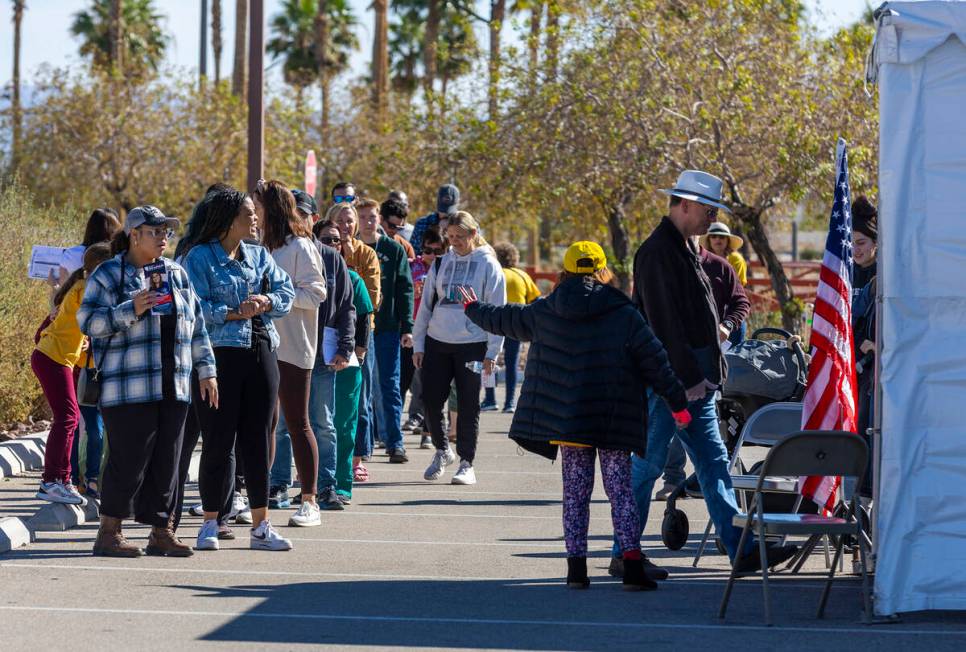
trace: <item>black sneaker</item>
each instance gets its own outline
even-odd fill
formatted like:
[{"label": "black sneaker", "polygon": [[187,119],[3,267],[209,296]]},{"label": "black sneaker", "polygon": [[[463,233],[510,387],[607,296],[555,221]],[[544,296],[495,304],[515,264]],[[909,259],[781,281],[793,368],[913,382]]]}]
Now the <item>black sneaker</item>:
[{"label": "black sneaker", "polygon": [[350,497],[346,495],[341,493],[337,493],[337,499],[344,505],[351,505],[351,499]]},{"label": "black sneaker", "polygon": [[340,501],[336,490],[332,487],[327,487],[318,494],[317,498],[318,506],[323,510],[329,510],[333,511],[344,510],[344,504]]},{"label": "black sneaker", "polygon": [[289,496],[287,487],[275,485],[270,488],[268,503],[269,508],[274,509],[285,509],[291,507],[291,501]]},{"label": "black sneaker", "polygon": [[407,463],[409,460],[404,449],[402,448],[397,448],[389,451],[389,462],[396,464]]},{"label": "black sneaker", "polygon": [[[656,565],[649,560],[646,556],[642,554],[642,561],[645,574],[649,579],[657,581],[667,580],[669,574],[667,570]],[[612,557],[608,569],[609,576],[618,577],[624,577],[624,560],[620,557]]]},{"label": "black sneaker", "polygon": [[422,418],[415,416],[411,416],[403,425],[400,430],[405,433],[414,433],[421,430],[423,422]]},{"label": "black sneaker", "polygon": [[420,442],[420,449],[431,450],[435,449],[435,446],[433,444],[431,435],[422,435]]},{"label": "black sneaker", "polygon": [[[766,548],[766,563],[768,568],[772,568],[786,561],[794,556],[798,551],[798,545],[773,545]],[[752,551],[735,562],[735,570],[739,573],[743,574],[756,573],[762,569],[762,563],[760,557],[760,549],[757,542]]]},{"label": "black sneaker", "polygon": [[567,557],[568,570],[566,582],[567,587],[573,589],[587,589],[590,585],[587,570],[587,561],[586,557]]}]

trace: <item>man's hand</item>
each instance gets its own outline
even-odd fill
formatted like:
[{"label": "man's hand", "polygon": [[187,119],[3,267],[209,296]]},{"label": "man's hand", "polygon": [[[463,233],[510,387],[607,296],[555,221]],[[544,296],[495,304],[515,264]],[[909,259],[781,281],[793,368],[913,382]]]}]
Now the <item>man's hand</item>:
[{"label": "man's hand", "polygon": [[489,358],[485,358],[483,362],[483,373],[487,375],[493,374],[495,369],[495,360]]},{"label": "man's hand", "polygon": [[414,342],[412,334],[406,334],[402,335],[400,340],[402,348],[413,348]]},{"label": "man's hand", "polygon": [[364,360],[367,353],[367,348],[357,346],[355,349],[355,353],[361,364]]},{"label": "man's hand", "polygon": [[723,324],[720,324],[718,328],[719,343],[722,343],[729,339],[731,334],[731,330]]},{"label": "man's hand", "polygon": [[875,351],[875,343],[869,340],[864,340],[860,346],[860,352],[864,354]]},{"label": "man's hand", "polygon": [[420,352],[413,352],[413,364],[416,369],[421,369],[423,364],[423,360],[424,354]]},{"label": "man's hand", "polygon": [[688,401],[691,402],[704,399],[710,391],[713,391],[718,387],[704,378],[701,382],[686,390],[686,396]]},{"label": "man's hand", "polygon": [[348,367],[349,362],[345,357],[337,353],[334,357],[331,365],[334,371],[338,372]]},{"label": "man's hand", "polygon": [[219,398],[217,381],[215,377],[208,378],[199,380],[199,387],[201,396],[203,400],[207,400],[208,404],[214,409],[218,409]]}]

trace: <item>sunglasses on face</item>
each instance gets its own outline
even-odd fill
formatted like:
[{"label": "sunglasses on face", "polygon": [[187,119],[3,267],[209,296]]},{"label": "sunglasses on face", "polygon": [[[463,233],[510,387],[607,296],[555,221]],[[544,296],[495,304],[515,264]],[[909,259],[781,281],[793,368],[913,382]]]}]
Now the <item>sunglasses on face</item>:
[{"label": "sunglasses on face", "polygon": [[353,195],[335,195],[333,198],[335,203],[339,204],[340,203],[347,203],[351,204],[355,202],[357,196]]},{"label": "sunglasses on face", "polygon": [[326,236],[319,238],[320,242],[327,245],[336,245],[341,243],[341,238],[334,236]]},{"label": "sunglasses on face", "polygon": [[394,223],[387,220],[384,223],[384,228],[390,230],[397,231],[403,228],[406,222]]},{"label": "sunglasses on face", "polygon": [[441,255],[445,252],[442,247],[437,248],[431,247],[424,247],[421,252],[425,255]]}]

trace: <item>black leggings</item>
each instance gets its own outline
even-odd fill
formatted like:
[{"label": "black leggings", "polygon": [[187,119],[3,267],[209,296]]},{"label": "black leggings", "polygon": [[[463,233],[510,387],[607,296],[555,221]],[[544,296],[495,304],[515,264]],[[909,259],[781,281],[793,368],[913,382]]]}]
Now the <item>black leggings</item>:
[{"label": "black leggings", "polygon": [[270,430],[277,399],[279,376],[276,356],[267,342],[263,342],[253,349],[222,347],[215,348],[219,388],[219,407],[216,411],[198,396],[194,397],[201,428],[204,433],[199,484],[204,512],[220,512],[231,497],[234,484],[233,476],[232,451],[237,439],[244,466],[245,479],[250,506],[255,509],[267,507],[269,484],[269,436],[275,436]]},{"label": "black leggings", "polygon": [[137,522],[158,527],[166,526],[178,502],[178,475],[184,423],[189,407],[188,403],[170,400],[131,404],[103,408],[102,412],[107,434],[109,450],[103,477],[100,513],[106,516],[123,519],[133,516]]},{"label": "black leggings", "polygon": [[444,449],[448,445],[443,428],[443,410],[449,396],[451,384],[455,379],[459,417],[457,421],[457,453],[461,459],[472,464],[476,452],[479,424],[481,375],[466,367],[466,362],[483,361],[487,346],[486,342],[454,344],[440,342],[427,336],[421,373],[423,402],[426,412],[426,418],[436,449]]}]

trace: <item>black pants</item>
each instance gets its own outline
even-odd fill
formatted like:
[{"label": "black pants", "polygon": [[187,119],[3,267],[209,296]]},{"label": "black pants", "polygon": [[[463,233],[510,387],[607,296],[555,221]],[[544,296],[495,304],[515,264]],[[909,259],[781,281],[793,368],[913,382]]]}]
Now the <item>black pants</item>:
[{"label": "black pants", "polygon": [[269,484],[269,436],[277,398],[279,375],[276,356],[267,343],[261,343],[254,349],[223,347],[215,348],[219,388],[219,407],[216,411],[198,396],[194,397],[202,430],[204,434],[199,482],[203,508],[207,512],[220,512],[231,498],[234,485],[234,475],[232,450],[237,439],[244,466],[245,481],[250,505],[254,509],[267,507]]},{"label": "black pants", "polygon": [[178,475],[184,424],[190,404],[173,400],[166,400],[102,408],[108,441],[109,451],[103,477],[100,513],[106,516],[123,519],[133,516],[137,522],[153,526],[164,527],[175,510],[178,500]]},{"label": "black pants", "polygon": [[450,393],[450,385],[455,379],[459,416],[457,423],[457,453],[461,459],[472,463],[475,456],[479,426],[481,375],[466,367],[466,362],[483,361],[486,351],[486,342],[459,344],[444,343],[427,337],[421,374],[423,403],[426,411],[426,418],[434,444],[438,450],[447,447],[446,435],[443,430],[443,411]]},{"label": "black pants", "polygon": [[416,370],[413,361],[413,348],[402,348],[401,359],[400,395],[404,405],[407,392],[411,393],[410,403],[408,413],[410,417],[415,417],[422,418],[424,410],[422,403],[422,398],[421,394],[422,390],[421,381],[419,377],[419,370]]}]

